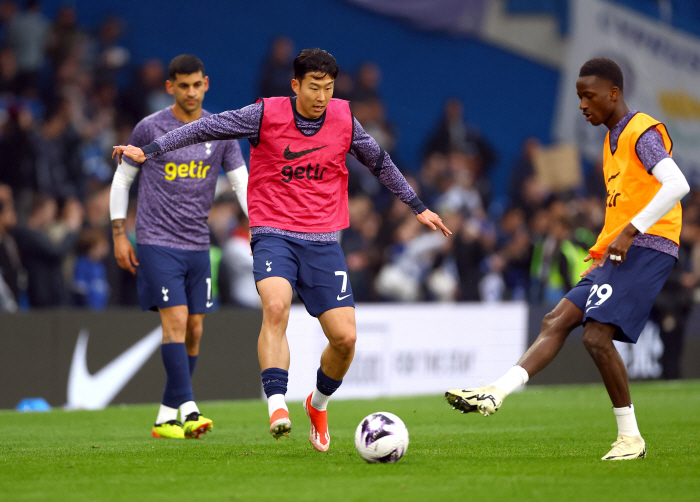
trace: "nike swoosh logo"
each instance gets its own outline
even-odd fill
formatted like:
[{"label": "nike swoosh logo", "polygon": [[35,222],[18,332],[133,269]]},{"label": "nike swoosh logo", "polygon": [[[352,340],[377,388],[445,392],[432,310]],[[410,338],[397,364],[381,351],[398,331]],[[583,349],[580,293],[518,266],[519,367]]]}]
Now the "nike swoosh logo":
[{"label": "nike swoosh logo", "polygon": [[620,172],[616,173],[618,174],[613,175],[610,177],[609,177],[607,181],[609,182],[610,181],[613,179],[614,179],[619,176]]},{"label": "nike swoosh logo", "polygon": [[75,347],[68,379],[67,400],[67,408],[72,409],[86,409],[90,410],[101,409],[108,405],[140,369],[160,345],[162,340],[162,327],[159,326],[93,375],[88,372],[87,365],[87,348],[89,335],[88,331],[84,329],[80,331]]},{"label": "nike swoosh logo", "polygon": [[593,306],[589,307],[587,310],[586,308],[586,312],[587,312],[592,309],[597,308],[600,306]]},{"label": "nike swoosh logo", "polygon": [[350,296],[353,296],[350,294],[348,295],[346,295],[342,297],[341,298],[339,294],[337,297],[337,300],[340,301]]},{"label": "nike swoosh logo", "polygon": [[297,152],[292,152],[290,149],[290,145],[288,145],[284,151],[283,155],[286,160],[294,160],[313,152],[319,150],[328,146],[329,145],[323,145],[325,146],[310,149]]},{"label": "nike swoosh logo", "polygon": [[213,306],[213,302],[208,302],[210,301],[206,302],[206,307],[209,308],[212,306]]}]

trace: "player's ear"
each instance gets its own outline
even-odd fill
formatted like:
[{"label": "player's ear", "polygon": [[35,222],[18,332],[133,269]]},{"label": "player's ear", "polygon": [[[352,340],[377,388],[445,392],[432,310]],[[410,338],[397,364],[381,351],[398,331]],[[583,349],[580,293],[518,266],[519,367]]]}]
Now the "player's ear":
[{"label": "player's ear", "polygon": [[207,92],[209,89],[209,78],[210,77],[206,76],[204,78],[204,92]]},{"label": "player's ear", "polygon": [[295,94],[300,94],[299,93],[301,86],[300,82],[295,78],[291,80],[291,86]]},{"label": "player's ear", "polygon": [[165,84],[166,90],[170,95],[174,95],[174,90],[173,83],[168,79]]},{"label": "player's ear", "polygon": [[610,99],[614,101],[618,99],[619,95],[619,89],[617,86],[613,86],[610,90]]}]

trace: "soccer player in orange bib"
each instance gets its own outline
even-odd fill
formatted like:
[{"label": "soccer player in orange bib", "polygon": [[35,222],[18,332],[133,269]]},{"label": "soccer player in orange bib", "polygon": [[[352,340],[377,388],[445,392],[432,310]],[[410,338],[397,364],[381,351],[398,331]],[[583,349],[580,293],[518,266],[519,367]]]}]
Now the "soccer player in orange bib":
[{"label": "soccer player in orange bib", "polygon": [[680,201],[689,191],[688,183],[671,156],[672,142],[665,126],[648,115],[629,109],[623,96],[623,75],[619,66],[609,58],[590,59],[581,67],[576,86],[582,112],[588,122],[596,126],[603,124],[609,129],[604,146],[604,172],[607,190],[607,203],[604,227],[586,260],[593,263],[581,274],[583,278],[543,320],[541,332],[535,342],[515,365],[498,380],[481,388],[457,389],[446,392],[446,399],[455,408],[465,412],[478,411],[485,416],[495,413],[507,395],[525,383],[554,359],[571,331],[580,324],[584,324],[584,344],[599,370],[611,400],[618,425],[618,437],[602,460],[623,460],[646,457],[646,446],[638,428],[629,391],[626,368],[612,341],[636,343],[647,320],[653,304],[677,259],[682,218]]}]

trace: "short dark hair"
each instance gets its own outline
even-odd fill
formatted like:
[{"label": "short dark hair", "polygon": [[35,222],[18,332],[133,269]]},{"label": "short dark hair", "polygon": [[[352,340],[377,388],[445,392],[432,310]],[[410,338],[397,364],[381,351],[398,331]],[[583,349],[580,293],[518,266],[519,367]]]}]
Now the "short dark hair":
[{"label": "short dark hair", "polygon": [[187,54],[183,54],[174,58],[169,64],[168,71],[169,80],[174,81],[177,79],[177,74],[188,75],[193,73],[200,72],[205,76],[205,68],[201,60],[193,55]]},{"label": "short dark hair", "polygon": [[579,77],[594,76],[608,81],[612,83],[612,85],[618,87],[621,93],[623,90],[623,74],[621,68],[613,60],[605,58],[595,58],[587,61],[581,68],[579,73]]},{"label": "short dark hair", "polygon": [[305,49],[298,54],[293,63],[295,79],[301,81],[308,72],[319,73],[324,75],[329,75],[334,79],[336,78],[339,70],[335,58],[328,52],[319,48]]}]

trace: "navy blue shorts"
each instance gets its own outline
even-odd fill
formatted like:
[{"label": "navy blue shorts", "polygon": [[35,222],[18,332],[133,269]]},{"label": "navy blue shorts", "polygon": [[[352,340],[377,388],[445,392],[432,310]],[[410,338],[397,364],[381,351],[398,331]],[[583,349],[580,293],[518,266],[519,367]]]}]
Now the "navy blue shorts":
[{"label": "navy blue shorts", "polygon": [[591,319],[601,323],[616,325],[619,328],[615,336],[616,340],[631,343],[636,343],[647,321],[656,298],[667,279],[676,261],[673,256],[654,250],[631,245],[627,253],[626,259],[620,266],[614,266],[608,257],[603,267],[597,268],[580,281],[565,297],[584,312],[584,323]]},{"label": "navy blue shorts", "polygon": [[351,284],[348,279],[347,267],[342,250],[338,242],[313,242],[279,235],[259,235],[253,237],[251,244],[254,262],[254,276],[256,283],[268,277],[282,277],[288,280],[304,304],[310,315],[317,316],[331,309],[348,306],[354,307]]},{"label": "navy blue shorts", "polygon": [[201,251],[188,251],[153,245],[137,245],[139,266],[137,270],[137,285],[139,300],[143,310],[157,310],[164,308],[182,305],[188,305],[188,314],[200,314],[210,312],[213,306],[210,257],[209,250]]}]

